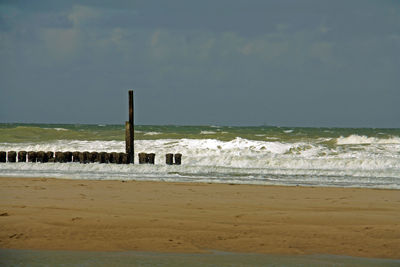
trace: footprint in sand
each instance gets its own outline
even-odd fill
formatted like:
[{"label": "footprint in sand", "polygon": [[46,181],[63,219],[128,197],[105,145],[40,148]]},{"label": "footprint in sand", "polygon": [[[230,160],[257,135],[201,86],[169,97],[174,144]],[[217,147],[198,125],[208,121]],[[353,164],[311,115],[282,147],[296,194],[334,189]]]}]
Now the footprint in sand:
[{"label": "footprint in sand", "polygon": [[14,234],[10,236],[9,237],[9,238],[13,238],[17,239],[21,238],[24,234],[22,233],[18,233],[20,234]]},{"label": "footprint in sand", "polygon": [[11,207],[15,208],[26,208],[26,206],[24,205],[15,205]]},{"label": "footprint in sand", "polygon": [[46,190],[46,188],[44,187],[39,186],[35,186],[34,189],[37,190]]}]

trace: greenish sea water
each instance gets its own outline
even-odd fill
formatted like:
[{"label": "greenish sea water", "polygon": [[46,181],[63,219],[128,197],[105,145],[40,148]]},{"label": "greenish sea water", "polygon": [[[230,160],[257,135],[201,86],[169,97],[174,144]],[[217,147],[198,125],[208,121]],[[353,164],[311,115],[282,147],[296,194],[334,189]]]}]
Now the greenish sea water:
[{"label": "greenish sea water", "polygon": [[[350,128],[315,128],[259,126],[255,127],[205,126],[184,126],[136,125],[135,130],[135,161],[138,161],[137,152],[156,153],[155,165],[149,166],[140,165],[84,164],[31,164],[24,162],[0,164],[0,176],[56,177],[76,179],[150,180],[159,181],[283,185],[358,187],[400,189],[400,129]],[[46,124],[0,124],[0,151],[76,151],[125,152],[125,130],[123,125]],[[183,154],[181,166],[165,166],[165,153],[179,153]]]},{"label": "greenish sea water", "polygon": [[369,266],[384,267],[400,266],[400,260],[383,259],[363,258],[343,256],[327,255],[306,255],[302,256],[284,255],[248,254],[238,253],[214,252],[208,254],[191,254],[140,252],[95,252],[73,251],[18,250],[4,249],[0,249],[0,265],[3,266],[71,266],[133,266],[150,267],[157,266],[176,267],[180,266],[201,267],[214,267],[271,266],[282,267],[307,266],[314,267],[318,266],[353,267]]},{"label": "greenish sea water", "polygon": [[[386,139],[396,137],[400,137],[400,129],[358,128],[314,128],[261,126],[247,127],[215,126],[179,126],[169,125],[165,126],[149,125],[137,125],[135,128],[135,139],[140,140],[173,139],[180,139],[184,138],[193,139],[206,139],[210,138],[222,141],[230,141],[236,138],[241,138],[250,140],[287,142],[312,141],[325,138],[328,139],[326,143],[335,138],[350,136],[366,136],[371,138]],[[125,141],[125,132],[124,125],[98,125],[76,124],[22,124],[16,123],[4,124],[0,124],[0,142],[44,142],[56,140],[82,140],[93,141],[97,140],[112,141]]]}]

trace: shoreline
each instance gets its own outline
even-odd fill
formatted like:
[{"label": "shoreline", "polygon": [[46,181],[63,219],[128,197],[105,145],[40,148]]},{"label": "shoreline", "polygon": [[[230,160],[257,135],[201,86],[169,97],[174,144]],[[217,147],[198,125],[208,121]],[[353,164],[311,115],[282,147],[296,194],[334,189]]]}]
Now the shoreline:
[{"label": "shoreline", "polygon": [[28,175],[30,176],[12,175],[2,175],[0,179],[5,178],[28,179],[53,179],[62,180],[85,181],[100,181],[123,182],[139,182],[147,183],[147,182],[175,184],[190,184],[227,185],[235,185],[254,186],[277,187],[290,187],[313,188],[327,188],[350,189],[357,189],[380,190],[395,190],[400,191],[400,188],[373,187],[351,186],[327,185],[303,184],[284,184],[272,183],[268,184],[264,183],[238,183],[230,181],[229,182],[215,181],[182,181],[170,180],[167,178],[162,178],[165,180],[153,179],[146,179],[148,178],[140,179],[135,178],[123,179],[113,178],[109,179],[99,178],[88,178],[90,179],[73,178],[66,176],[55,177],[53,176],[36,176]]},{"label": "shoreline", "polygon": [[82,264],[86,265],[105,266],[130,266],[134,265],[143,266],[199,266],[203,267],[210,266],[263,266],[267,265],[282,266],[371,266],[394,266],[398,266],[400,260],[391,259],[366,258],[335,255],[288,255],[266,254],[244,253],[214,251],[206,254],[184,253],[148,252],[133,251],[111,252],[81,251],[37,250],[0,249],[0,253],[3,255],[0,259],[0,263],[6,266],[23,265],[35,266],[50,265],[82,266]]},{"label": "shoreline", "polygon": [[188,253],[206,253],[211,250],[245,253],[294,255],[324,254],[360,257],[400,259],[400,194],[394,189],[324,187],[195,183],[107,180],[84,180],[53,178],[14,178],[0,177],[0,248],[7,249],[71,250],[94,251],[142,251]]}]

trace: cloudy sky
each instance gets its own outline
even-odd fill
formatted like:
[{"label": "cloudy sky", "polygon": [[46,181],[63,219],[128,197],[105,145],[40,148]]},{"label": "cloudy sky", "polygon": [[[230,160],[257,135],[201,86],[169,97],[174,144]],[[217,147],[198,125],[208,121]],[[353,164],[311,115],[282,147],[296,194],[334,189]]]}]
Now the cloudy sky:
[{"label": "cloudy sky", "polygon": [[229,125],[328,126],[339,127],[400,127],[400,1],[394,0],[268,0],[213,0],[191,1],[187,0],[147,1],[14,1],[0,0],[0,122],[95,123],[123,123],[127,118],[127,89],[135,89],[136,119],[138,124]]}]

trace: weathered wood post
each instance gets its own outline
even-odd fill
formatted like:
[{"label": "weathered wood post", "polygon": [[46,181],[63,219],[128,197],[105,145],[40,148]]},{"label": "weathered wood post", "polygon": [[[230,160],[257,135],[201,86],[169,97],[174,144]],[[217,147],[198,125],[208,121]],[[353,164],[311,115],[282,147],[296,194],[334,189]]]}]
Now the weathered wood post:
[{"label": "weathered wood post", "polygon": [[121,153],[123,152],[119,153],[120,161],[121,164],[129,164],[130,162],[129,163],[129,158],[127,153]]},{"label": "weathered wood post", "polygon": [[178,153],[174,155],[175,161],[175,165],[181,165],[182,154]]},{"label": "weathered wood post", "polygon": [[107,153],[105,152],[101,152],[99,153],[98,154],[98,160],[96,160],[100,163],[106,163],[106,157]]},{"label": "weathered wood post", "polygon": [[80,160],[80,156],[79,158],[80,152],[78,151],[74,151],[73,153],[72,151],[73,161],[74,162],[79,162]]},{"label": "weathered wood post", "polygon": [[139,153],[138,155],[139,159],[139,164],[145,164],[146,162],[146,158],[147,154],[142,152],[143,153]]},{"label": "weathered wood post", "polygon": [[112,163],[117,163],[117,157],[118,153],[116,152],[107,153],[109,154],[109,162]]},{"label": "weathered wood post", "polygon": [[49,161],[48,153],[47,153],[43,151],[43,155],[44,153],[43,158],[43,162],[46,163]]},{"label": "weathered wood post", "polygon": [[17,155],[16,151],[8,151],[7,156],[8,163],[9,162],[16,162],[16,155]]},{"label": "weathered wood post", "polygon": [[[25,151],[19,151],[18,154],[18,162],[26,162],[26,160],[27,152]],[[0,161],[1,163],[1,159]]]},{"label": "weathered wood post", "polygon": [[173,165],[173,155],[172,153],[168,153],[167,155],[166,153],[166,164],[169,165]]},{"label": "weathered wood post", "polygon": [[87,156],[86,152],[79,152],[79,161],[81,164],[85,164],[86,162],[86,154]]},{"label": "weathered wood post", "polygon": [[90,153],[89,151],[85,151],[83,152],[84,156],[84,163],[89,163]]},{"label": "weathered wood post", "polygon": [[129,90],[129,121],[127,121],[125,125],[126,129],[126,152],[128,155],[129,163],[133,163],[134,165],[134,105],[133,90]]},{"label": "weathered wood post", "polygon": [[65,162],[72,162],[72,152],[68,151],[66,152],[64,152],[64,158]]},{"label": "weathered wood post", "polygon": [[110,161],[110,153],[105,152],[101,152],[104,153],[104,163],[109,163]]},{"label": "weathered wood post", "polygon": [[[125,141],[126,147],[125,154],[126,152],[128,156],[130,156],[131,146],[132,148],[131,140],[131,136],[130,123],[131,122],[127,121],[125,123]],[[129,159],[129,164],[130,162],[130,157]]]},{"label": "weathered wood post", "polygon": [[47,151],[46,153],[47,157],[47,161],[50,162],[54,162],[54,152],[50,151]]},{"label": "weathered wood post", "polygon": [[154,164],[155,160],[155,153],[150,153],[146,155],[147,157],[146,156],[147,160],[146,158],[147,163],[152,164]]},{"label": "weathered wood post", "polygon": [[90,152],[89,157],[89,162],[93,163],[96,162],[97,162],[98,154],[98,152]]},{"label": "weathered wood post", "polygon": [[115,163],[117,164],[121,164],[120,152],[115,152],[115,154],[113,154],[114,160],[115,158]]},{"label": "weathered wood post", "polygon": [[5,163],[6,161],[6,152],[4,151],[0,151],[0,162]]},{"label": "weathered wood post", "polygon": [[92,163],[93,161],[93,157],[92,152],[88,152],[87,157],[87,163]]},{"label": "weathered wood post", "polygon": [[62,163],[66,162],[65,161],[65,157],[64,152],[57,151],[56,153],[55,151],[55,162]]},{"label": "weathered wood post", "polygon": [[37,154],[37,162],[42,163],[44,163],[48,161],[47,158],[47,154],[43,151],[38,151]]},{"label": "weathered wood post", "polygon": [[34,151],[28,151],[28,162],[36,162],[37,153]]}]

